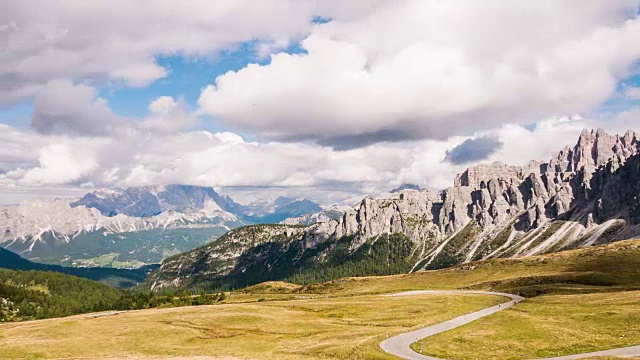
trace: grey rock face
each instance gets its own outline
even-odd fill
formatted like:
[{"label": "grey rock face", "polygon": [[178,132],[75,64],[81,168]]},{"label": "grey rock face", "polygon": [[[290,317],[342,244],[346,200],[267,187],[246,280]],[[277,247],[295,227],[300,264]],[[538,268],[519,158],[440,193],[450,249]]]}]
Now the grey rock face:
[{"label": "grey rock face", "polygon": [[[237,265],[237,260],[256,244],[267,244],[294,238],[296,258],[309,249],[332,249],[332,241],[348,238],[351,252],[385,234],[402,233],[414,243],[411,258],[418,259],[412,270],[441,268],[471,261],[499,257],[516,257],[533,255],[629,238],[640,234],[640,147],[638,135],[630,130],[623,136],[614,136],[598,131],[583,131],[574,147],[561,149],[549,162],[532,161],[524,166],[511,166],[499,163],[477,165],[456,176],[453,186],[436,193],[428,191],[407,189],[392,193],[385,198],[366,198],[355,208],[346,210],[338,220],[316,218],[317,223],[304,227],[279,226],[257,228],[253,227],[237,229],[207,247],[177,256],[164,262],[160,271],[152,275],[153,287],[178,286],[191,277],[223,276]],[[277,255],[271,254],[280,261],[296,261]]]},{"label": "grey rock face", "polygon": [[99,210],[104,216],[113,216],[120,214],[137,217],[148,217],[160,214],[165,211],[174,211],[186,213],[204,209],[207,200],[212,200],[223,210],[232,212],[233,208],[239,206],[228,199],[220,196],[212,188],[186,185],[168,185],[166,186],[156,186],[134,187],[124,189],[102,190],[87,194],[82,198],[71,204],[73,208],[81,205]]},{"label": "grey rock face", "polygon": [[319,205],[309,200],[284,197],[280,197],[274,201],[263,201],[248,205],[240,205],[227,196],[221,196],[212,187],[207,187],[184,185],[165,185],[163,186],[148,186],[100,190],[87,194],[77,201],[70,203],[72,207],[84,206],[97,209],[105,216],[111,217],[120,214],[136,217],[151,217],[169,211],[189,213],[211,207],[211,203],[215,204],[220,210],[228,212],[250,223],[277,223],[286,219],[315,213],[322,210]]},{"label": "grey rock face", "polygon": [[[311,245],[327,239],[355,235],[354,247],[383,234],[402,233],[413,240],[423,255],[423,267],[438,266],[438,258],[445,255],[456,263],[499,256],[529,255],[583,244],[585,237],[597,231],[607,220],[619,218],[624,221],[630,221],[629,216],[639,205],[627,204],[621,196],[628,197],[631,190],[624,190],[620,179],[612,180],[611,174],[626,166],[626,161],[640,152],[638,134],[628,131],[624,136],[610,135],[602,130],[592,131],[584,130],[573,148],[565,147],[548,162],[532,161],[524,166],[512,166],[500,163],[482,164],[471,167],[455,178],[453,186],[436,194],[428,191],[402,190],[384,199],[364,199],[358,207],[348,212],[340,219],[308,231],[314,240]],[[564,222],[571,228],[562,236],[552,236],[544,233],[553,223]],[[640,176],[629,170],[627,182],[640,182]],[[636,200],[640,194],[634,192]]]}]

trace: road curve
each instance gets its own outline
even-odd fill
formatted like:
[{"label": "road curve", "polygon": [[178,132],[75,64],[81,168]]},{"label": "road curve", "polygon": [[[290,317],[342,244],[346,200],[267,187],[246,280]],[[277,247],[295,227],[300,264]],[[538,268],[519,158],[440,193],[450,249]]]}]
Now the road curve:
[{"label": "road curve", "polygon": [[[511,299],[510,301],[491,307],[465,315],[437,324],[406,333],[391,337],[383,341],[379,346],[386,352],[404,359],[411,360],[443,360],[441,359],[424,355],[414,352],[410,347],[410,345],[421,339],[428,337],[456,328],[510,307],[524,300],[521,296],[506,293],[479,291],[453,290],[423,290],[419,291],[411,291],[387,295],[385,296],[406,296],[428,294],[459,294],[464,295],[471,294],[494,295],[507,297]],[[579,359],[588,357],[603,356],[633,357],[640,356],[640,346],[628,347],[582,354],[572,355],[550,358],[546,360],[568,360]]]},{"label": "road curve", "polygon": [[511,294],[479,291],[448,290],[444,291],[436,290],[423,290],[421,291],[410,291],[401,293],[386,295],[389,296],[406,296],[428,294],[470,294],[497,295],[511,298],[512,299],[508,302],[455,318],[454,319],[389,338],[383,341],[379,346],[386,352],[404,359],[413,360],[440,360],[438,358],[427,356],[414,352],[409,346],[419,340],[446,331],[453,329],[512,306],[525,299],[523,297]]}]

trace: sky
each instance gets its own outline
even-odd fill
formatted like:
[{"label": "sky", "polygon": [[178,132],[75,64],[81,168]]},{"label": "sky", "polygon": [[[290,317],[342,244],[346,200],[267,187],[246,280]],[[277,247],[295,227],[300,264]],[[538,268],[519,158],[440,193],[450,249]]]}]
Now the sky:
[{"label": "sky", "polygon": [[573,145],[582,129],[602,128],[614,134],[640,129],[640,21],[638,0],[540,0],[536,1],[476,0],[298,0],[124,1],[6,1],[0,18],[0,205],[33,199],[75,196],[96,188],[180,183],[215,187],[243,202],[281,195],[304,196],[325,204],[349,203],[366,194],[387,191],[406,182],[436,191],[451,186],[455,174],[476,163],[500,161],[516,165],[535,159],[546,160],[566,145]]}]

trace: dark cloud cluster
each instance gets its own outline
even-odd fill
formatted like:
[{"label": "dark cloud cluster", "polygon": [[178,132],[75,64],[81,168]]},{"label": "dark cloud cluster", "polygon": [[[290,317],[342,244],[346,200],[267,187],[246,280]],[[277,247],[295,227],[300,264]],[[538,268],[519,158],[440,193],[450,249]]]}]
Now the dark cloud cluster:
[{"label": "dark cloud cluster", "polygon": [[467,139],[459,145],[447,151],[444,161],[457,165],[466,164],[483,160],[487,158],[501,148],[503,144],[498,137],[490,135],[482,136],[482,137]]}]

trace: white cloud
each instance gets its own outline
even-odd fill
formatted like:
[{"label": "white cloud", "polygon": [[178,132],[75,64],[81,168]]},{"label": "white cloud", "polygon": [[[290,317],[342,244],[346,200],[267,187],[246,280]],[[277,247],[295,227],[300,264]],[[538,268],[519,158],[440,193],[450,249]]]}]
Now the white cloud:
[{"label": "white cloud", "polygon": [[260,44],[271,44],[273,50],[283,47],[307,33],[314,15],[321,15],[343,19],[356,18],[374,10],[379,1],[357,0],[344,1],[334,0],[320,2],[313,0],[193,0],[177,6],[174,0],[118,1],[100,0],[84,2],[70,0],[54,1],[39,0],[32,1],[11,0],[4,1],[0,15],[0,76],[3,82],[0,92],[0,104],[9,104],[34,95],[50,80],[64,78],[78,80],[89,79],[122,83],[127,86],[142,87],[167,75],[167,71],[155,62],[156,55],[180,55],[192,57],[210,56],[246,41],[255,41],[263,56],[268,49]]},{"label": "white cloud", "polygon": [[27,184],[34,185],[56,185],[65,184],[80,180],[87,175],[98,166],[94,153],[90,151],[82,151],[87,146],[95,145],[95,140],[87,141],[88,140],[75,139],[73,142],[67,141],[45,146],[41,149],[39,159],[39,166],[30,169],[22,175],[21,181]]},{"label": "white cloud", "polygon": [[636,100],[640,100],[640,87],[627,87],[624,92],[624,97],[627,99]]},{"label": "white cloud", "polygon": [[65,186],[19,186],[13,181],[0,178],[0,192],[3,196],[0,196],[0,205],[17,204],[25,201],[34,200],[49,200],[51,201],[60,198],[76,199],[87,193],[91,189]]},{"label": "white cloud", "polygon": [[154,114],[164,114],[168,113],[176,108],[177,104],[176,100],[170,96],[162,96],[152,101],[149,105],[149,110]]},{"label": "white cloud", "polygon": [[637,16],[638,1],[540,1],[530,2],[492,1],[399,1],[364,17],[343,21],[335,21],[315,26],[302,43],[308,54],[275,53],[267,65],[252,64],[236,72],[232,71],[220,76],[202,92],[199,103],[203,111],[238,129],[254,131],[271,138],[282,139],[313,138],[328,142],[350,136],[354,142],[375,142],[392,132],[395,139],[444,138],[457,134],[493,128],[506,123],[527,123],[556,114],[589,112],[614,93],[618,80],[627,76],[633,63],[640,58],[640,20]]},{"label": "white cloud", "polygon": [[140,131],[148,135],[159,134],[170,134],[190,129],[200,123],[197,116],[191,111],[183,100],[167,96],[158,97],[149,103],[149,115],[141,119],[133,118],[127,118],[114,114],[105,99],[97,96],[97,90],[91,86],[84,84],[74,84],[66,80],[55,80],[49,82],[38,95],[35,100],[30,124],[31,128],[43,134],[102,137],[109,136],[122,136],[123,133]]},{"label": "white cloud", "polygon": [[[520,166],[531,160],[549,160],[553,153],[568,145],[573,147],[582,128],[604,127],[608,130],[622,131],[624,124],[640,131],[637,112],[628,114],[620,120],[591,120],[578,117],[555,117],[540,121],[530,129],[511,124],[465,136],[454,136],[444,140],[426,140],[375,144],[343,151],[308,143],[294,143],[246,141],[237,134],[227,132],[213,133],[205,131],[173,132],[149,132],[143,128],[127,127],[110,136],[97,137],[40,135],[26,132],[7,126],[0,126],[0,140],[13,139],[10,143],[11,152],[22,155],[14,161],[5,161],[3,165],[6,169],[0,180],[21,186],[78,186],[82,184],[99,187],[128,186],[178,183],[233,188],[235,193],[262,193],[266,187],[280,194],[303,195],[311,196],[326,203],[345,201],[351,202],[353,198],[371,192],[388,190],[403,183],[413,183],[436,191],[451,186],[455,175],[474,163],[499,161]],[[466,141],[490,137],[499,140],[501,146],[485,158],[466,164],[453,164],[445,160],[447,153]],[[0,151],[0,158],[5,159],[9,155]],[[633,118],[635,122],[626,121]]]},{"label": "white cloud", "polygon": [[[638,0],[555,1],[391,1],[239,0],[235,1],[194,1],[179,7],[169,1],[65,3],[8,1],[0,14],[0,80],[0,105],[35,96],[31,131],[0,124],[0,188],[39,189],[86,186],[126,186],[175,183],[227,187],[239,193],[252,193],[268,186],[273,193],[322,197],[328,202],[348,201],[367,192],[388,190],[405,182],[436,190],[450,186],[456,173],[478,161],[520,164],[532,159],[545,160],[565,145],[573,145],[582,128],[604,127],[617,132],[640,126],[637,108],[602,120],[554,116],[558,114],[588,113],[614,93],[619,80],[629,75],[631,65],[640,58]],[[154,61],[157,54],[208,58],[221,50],[230,52],[242,41],[255,41],[256,56],[272,56],[268,65],[253,65],[222,75],[202,92],[196,114],[179,98],[164,95],[149,102],[149,114],[138,119],[115,115],[96,88],[107,82],[143,87],[168,73]],[[201,113],[213,115],[219,122],[250,133],[251,142],[231,131],[196,131]],[[446,154],[461,146],[486,145],[485,153],[469,163],[445,161]],[[309,54],[277,53],[298,39]],[[334,19],[328,23],[311,25],[315,14]],[[637,89],[628,88],[625,97],[635,100]]]},{"label": "white cloud", "polygon": [[38,151],[40,147],[44,145],[42,137],[35,134],[27,133],[7,125],[0,124],[0,175],[6,172],[21,168],[28,168],[38,165]]},{"label": "white cloud", "polygon": [[67,133],[89,135],[105,135],[112,132],[117,128],[124,125],[125,120],[115,115],[109,107],[105,99],[98,97],[94,88],[83,84],[74,84],[67,80],[53,80],[46,84],[34,101],[31,127],[41,133],[54,134]]},{"label": "white cloud", "polygon": [[138,128],[145,131],[155,133],[173,133],[189,129],[200,123],[197,118],[188,108],[184,101],[175,99],[169,96],[162,96],[152,101],[149,106],[150,115],[139,124]]}]

